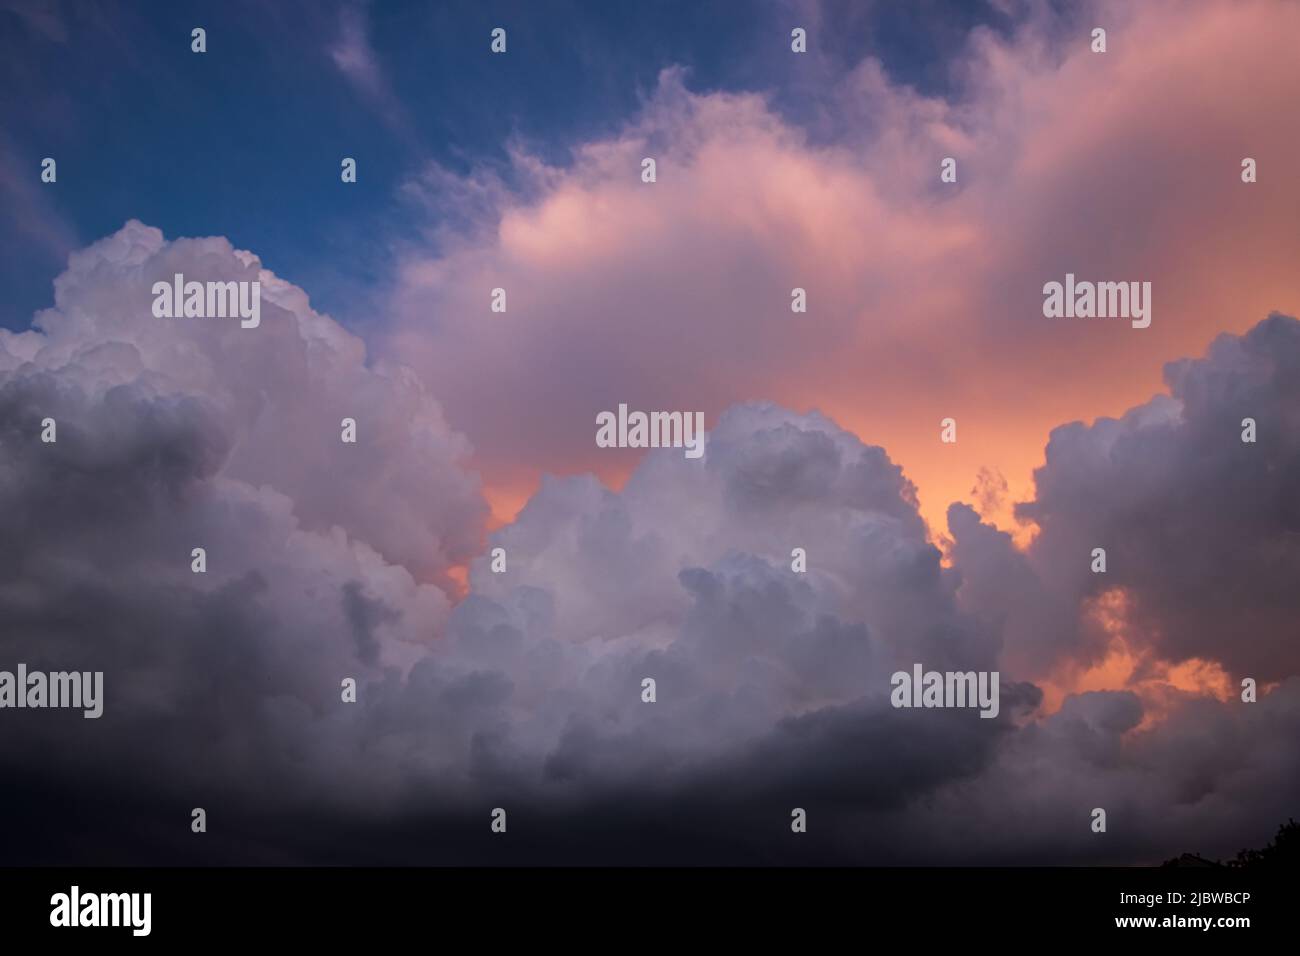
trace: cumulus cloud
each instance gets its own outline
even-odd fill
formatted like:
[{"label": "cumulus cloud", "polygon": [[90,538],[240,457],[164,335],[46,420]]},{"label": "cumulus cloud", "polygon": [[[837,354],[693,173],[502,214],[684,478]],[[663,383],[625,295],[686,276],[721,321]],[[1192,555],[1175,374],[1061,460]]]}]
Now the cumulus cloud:
[{"label": "cumulus cloud", "polygon": [[[1160,364],[1172,356],[1198,353],[1219,331],[1241,331],[1271,309],[1300,310],[1292,265],[1300,256],[1295,230],[1276,211],[1296,203],[1294,178],[1277,174],[1247,187],[1239,179],[1241,157],[1286,157],[1298,148],[1294,127],[1275,121],[1300,94],[1284,37],[1300,28],[1300,10],[1276,3],[1098,3],[1085,14],[1040,4],[1005,35],[977,29],[953,63],[951,93],[929,97],[893,80],[875,59],[822,76],[793,108],[774,95],[698,89],[682,68],[665,69],[638,114],[609,136],[575,145],[568,163],[551,166],[521,146],[512,151],[507,175],[488,165],[460,177],[438,167],[412,179],[405,191],[458,230],[406,251],[392,294],[389,335],[378,346],[431,375],[453,423],[472,436],[484,469],[518,498],[542,472],[594,471],[622,480],[633,461],[595,454],[584,424],[621,400],[635,407],[701,409],[713,418],[735,403],[763,397],[800,410],[818,408],[892,454],[918,485],[923,514],[938,529],[948,504],[965,496],[983,466],[998,467],[1016,498],[1029,494],[1044,434],[1059,422],[1122,411],[1158,389]],[[1068,273],[1090,278],[1152,281],[1154,324],[1138,336],[1125,326],[1043,320],[1041,286]],[[939,450],[932,437],[948,415],[958,415],[961,441]],[[1105,56],[1090,53],[1088,30],[1106,23],[1112,41]],[[958,183],[939,182],[939,162],[949,155],[958,161]],[[508,291],[508,314],[488,311],[492,288]],[[790,313],[794,287],[808,291],[808,313]],[[640,162],[655,157],[659,181],[640,182]],[[825,46],[812,18],[812,47]]]},{"label": "cumulus cloud", "polygon": [[[221,241],[164,242],[156,231],[134,223],[74,258],[34,331],[3,338],[4,538],[21,543],[4,561],[5,657],[37,668],[105,671],[105,717],[73,726],[40,710],[17,714],[3,760],[99,791],[117,789],[242,813],[302,808],[326,814],[459,813],[503,789],[524,806],[607,808],[619,791],[682,796],[716,773],[750,779],[749,761],[772,767],[768,791],[789,790],[788,756],[804,762],[848,740],[867,745],[898,720],[887,707],[888,673],[923,652],[929,665],[992,666],[992,641],[953,609],[952,591],[899,467],[825,419],[758,405],[735,408],[711,435],[707,463],[656,453],[619,497],[588,479],[555,480],[497,540],[509,553],[504,582],[476,563],[473,594],[448,617],[446,596],[393,556],[448,527],[446,510],[473,514],[474,494],[430,506],[422,528],[340,505],[337,523],[316,520],[342,470],[324,461],[270,472],[268,415],[282,423],[278,454],[343,458],[329,402],[368,388],[381,395],[361,424],[391,414],[407,441],[373,447],[369,480],[402,509],[400,473],[409,466],[451,488],[468,488],[449,457],[456,444],[424,395],[400,395],[409,378],[367,367],[350,335],[306,307],[303,296]],[[172,271],[226,278],[258,274],[268,290],[260,330],[239,330],[237,320],[154,320],[140,291]],[[909,747],[905,789],[949,777],[947,764]],[[961,735],[985,751],[1002,729],[969,721]],[[897,804],[902,795],[878,778],[861,784],[876,802]],[[338,700],[341,675],[360,678],[360,701],[354,709]],[[807,579],[788,570],[793,545],[816,555]],[[208,575],[191,574],[190,546],[208,548]],[[46,445],[37,437],[44,416],[60,421],[59,441]],[[641,704],[644,676],[660,680],[659,703]],[[315,402],[294,393],[317,388]]]},{"label": "cumulus cloud", "polygon": [[[4,560],[5,657],[37,668],[105,671],[105,716],[75,726],[39,711],[18,714],[3,757],[11,768],[39,766],[55,780],[73,773],[87,786],[141,792],[137,781],[157,780],[157,795],[238,812],[306,807],[383,819],[385,812],[457,814],[503,788],[526,806],[602,809],[621,791],[682,795],[721,771],[734,785],[755,765],[771,766],[767,790],[789,789],[782,753],[817,762],[800,740],[820,741],[816,753],[846,741],[878,739],[874,718],[897,724],[887,703],[888,673],[922,653],[928,666],[992,666],[993,641],[953,607],[953,577],[942,570],[900,468],[827,420],[760,404],[733,409],[711,434],[704,463],[667,451],[650,457],[620,496],[585,478],[555,480],[496,541],[508,550],[510,572],[500,581],[479,563],[470,572],[475,593],[450,614],[444,593],[414,570],[452,547],[479,501],[454,461],[460,446],[411,377],[366,363],[356,340],[308,307],[304,296],[219,239],[165,242],[157,231],[135,223],[74,257],[33,331],[3,337],[4,537],[19,544]],[[234,320],[156,320],[149,311],[152,281],[173,274],[228,279],[259,277],[265,291],[260,329],[242,330]],[[395,437],[356,449],[338,442],[337,408],[357,400],[362,430]],[[921,750],[906,778],[920,788],[951,773]],[[986,752],[1002,728],[968,721],[961,735]],[[355,708],[338,700],[341,676],[357,676],[362,688]],[[415,478],[460,497],[402,497]],[[806,578],[788,569],[794,546],[815,556]],[[190,572],[190,547],[208,549],[208,574]],[[41,418],[60,422],[56,444],[38,441]],[[659,680],[659,703],[641,703],[641,679]],[[872,800],[899,802],[892,785],[874,780]],[[354,451],[367,451],[368,468],[346,464]],[[349,506],[350,500],[386,502],[382,510]]]},{"label": "cumulus cloud", "polygon": [[[1282,156],[1292,145],[1286,124],[1251,125],[1236,105],[1254,96],[1257,118],[1282,115],[1297,91],[1277,7],[1146,6],[1113,20],[1111,53],[1098,59],[1056,22],[1035,17],[1010,39],[971,38],[965,99],[924,98],[863,63],[821,105],[841,124],[808,132],[757,95],[693,92],[683,72],[667,70],[638,118],[555,169],[517,150],[511,177],[431,171],[406,189],[453,224],[404,262],[379,360],[296,289],[220,238],[171,240],[137,221],[74,256],[31,332],[0,334],[0,652],[35,667],[105,670],[105,717],[9,711],[0,751],[11,813],[28,822],[17,851],[33,859],[283,861],[1133,862],[1261,842],[1296,803],[1300,701],[1294,643],[1298,323],[1278,315],[1165,370],[1170,394],[1150,399],[1141,363],[1199,352],[1208,329],[1244,329],[1264,299],[1286,304],[1297,238],[1277,214],[1295,185],[1278,176],[1241,201],[1234,143]],[[1119,633],[1156,662],[1208,662],[1276,684],[1255,704],[1179,688],[1105,687],[1044,707],[1044,688],[1061,670],[1101,660]],[[1041,322],[1036,289],[1066,271],[1113,273],[1137,263],[1158,289],[1152,334]],[[1016,511],[1038,529],[1027,550],[989,521],[1005,492],[948,510],[948,562],[933,544],[919,487],[965,493],[983,465],[1027,469],[1050,425],[1134,406],[1124,415],[1053,430],[1033,494]],[[701,461],[670,451],[596,458],[594,414],[617,406],[705,410],[713,426]],[[889,675],[918,661],[928,668],[1002,671],[1001,717],[889,707]],[[550,478],[489,544],[507,550],[508,573],[493,574],[483,548],[486,507],[466,458],[475,451],[494,472],[620,466],[627,479],[616,492],[590,475]],[[262,282],[262,324],[152,318],[152,282],[186,278]],[[365,33],[345,19],[340,66],[366,88]],[[487,844],[487,809],[508,806],[517,840]],[[184,843],[189,809],[213,811],[212,840]],[[937,452],[937,421],[957,407],[962,441]],[[959,188],[940,190],[936,158],[960,155]],[[810,809],[808,839],[786,840],[791,806]],[[1086,826],[1093,806],[1107,807],[1112,829],[1103,843]],[[471,591],[455,607],[446,595],[466,563]],[[659,183],[639,183],[641,156],[659,157]],[[809,314],[789,312],[791,287],[809,289]],[[358,420],[358,445],[338,441],[341,418]],[[339,701],[341,677],[359,679],[358,703]],[[487,311],[495,286],[508,288],[509,313]],[[208,549],[208,574],[190,573],[192,547]],[[1106,546],[1108,574],[1092,575],[1088,555]],[[59,420],[57,444],[38,441],[45,416]],[[1259,443],[1239,442],[1244,416],[1259,422]],[[807,550],[808,574],[790,571],[792,548]],[[656,704],[641,703],[644,677],[658,681]]]},{"label": "cumulus cloud", "polygon": [[[44,712],[7,712],[17,732],[5,736],[5,760],[15,770],[83,774],[88,787],[125,783],[137,790],[164,770],[168,787],[251,798],[285,789],[297,793],[359,745],[338,707],[340,680],[408,667],[438,635],[451,609],[443,587],[449,566],[478,548],[484,507],[475,480],[456,464],[466,448],[410,371],[366,361],[360,341],[308,306],[306,296],[221,239],[165,241],[157,230],[135,222],[74,256],[56,283],[55,302],[27,333],[0,333],[0,525],[5,543],[1,594],[4,660],[38,669],[104,670],[107,696],[104,717],[73,727]],[[237,319],[155,319],[151,286],[177,273],[195,280],[259,280],[263,296],[260,328],[242,330]],[[355,447],[339,441],[343,414],[357,418],[361,437]],[[191,550],[207,551],[207,573],[191,572]],[[46,417],[57,421],[57,442],[39,440]]]},{"label": "cumulus cloud", "polygon": [[[1294,639],[1296,613],[1295,582],[1300,573],[1300,511],[1295,504],[1300,465],[1300,321],[1276,313],[1243,336],[1221,336],[1202,359],[1171,362],[1165,369],[1170,392],[1117,418],[1062,426],[1051,433],[1045,466],[1036,473],[1037,498],[1018,509],[1041,528],[1030,555],[1056,588],[1079,597],[1121,588],[1128,599],[1126,624],[1172,661],[1196,658],[1219,661],[1231,674],[1272,681],[1298,673],[1300,662]],[[1087,557],[1095,546],[1107,548],[1107,574],[1091,575]],[[1256,421],[1257,441],[1242,442],[1244,419]]]},{"label": "cumulus cloud", "polygon": [[[1300,666],[1292,638],[1296,609],[1293,583],[1300,571],[1295,490],[1300,477],[1300,399],[1295,382],[1300,358],[1300,321],[1275,313],[1243,335],[1220,335],[1202,358],[1173,361],[1164,369],[1169,390],[1117,417],[1062,425],[1051,432],[1044,465],[1035,472],[1036,496],[1015,506],[1018,517],[1031,521],[1040,531],[1024,552],[967,505],[952,505],[948,515],[953,561],[962,570],[961,606],[1001,632],[1005,658],[1035,677],[1047,677],[1058,664],[1097,665],[1121,638],[1132,655],[1139,680],[1144,666],[1209,663],[1219,668],[1232,689],[1246,676],[1267,683],[1294,676]],[[1094,548],[1106,549],[1106,573],[1092,573]],[[1256,442],[1243,442],[1246,418],[1255,421]]]},{"label": "cumulus cloud", "polygon": [[[268,486],[293,499],[296,516],[314,531],[328,532],[334,525],[430,581],[477,550],[483,509],[474,479],[455,465],[469,450],[465,440],[448,428],[438,405],[408,368],[380,361],[367,364],[364,343],[328,318],[312,311],[305,293],[261,267],[259,260],[218,238],[165,241],[159,231],[131,221],[121,231],[75,254],[55,285],[55,306],[38,314],[32,332],[3,334],[0,367],[12,389],[73,381],[94,399],[125,385],[163,404],[181,395],[201,402],[228,441],[220,475],[257,487]],[[175,273],[197,281],[261,281],[262,321],[258,329],[241,329],[237,320],[205,319],[161,321],[152,317],[153,282],[171,283]],[[347,416],[358,421],[358,443],[339,455],[340,422]],[[33,422],[9,417],[6,426],[25,436]]]},{"label": "cumulus cloud", "polygon": [[[474,597],[458,609],[451,628],[456,641],[478,656],[482,636],[504,626],[485,646],[502,650],[489,660],[518,686],[528,686],[530,731],[562,739],[574,717],[574,673],[535,661],[537,643],[566,647],[590,674],[578,682],[594,696],[580,709],[582,719],[613,733],[645,735],[654,727],[652,747],[619,747],[590,767],[595,776],[626,760],[644,761],[671,739],[677,765],[691,752],[704,763],[762,739],[785,719],[836,705],[886,706],[890,674],[917,661],[942,669],[993,667],[996,645],[989,634],[956,611],[953,576],[943,570],[915,509],[910,485],[881,449],[867,447],[820,415],[800,416],[770,405],[746,405],[731,409],[710,434],[703,463],[666,451],[650,455],[620,494],[608,492],[588,477],[548,481],[513,524],[495,533],[490,544],[506,549],[508,574],[493,574],[483,557],[470,573]],[[639,682],[646,676],[659,681],[659,702],[652,708],[639,703]],[[791,571],[791,551],[804,548],[811,570],[805,575]],[[545,678],[559,681],[550,691],[536,695],[536,684]],[[573,774],[579,763],[570,755],[562,763]]]},{"label": "cumulus cloud", "polygon": [[[1043,572],[1063,546],[1077,485],[1056,486],[1059,452],[1050,452],[1035,516],[1043,533],[1027,555],[964,506],[952,510],[953,567],[929,541],[912,485],[888,455],[822,417],[755,402],[730,409],[710,431],[703,460],[665,449],[648,454],[619,493],[587,477],[549,479],[516,520],[489,537],[507,556],[507,573],[493,574],[486,554],[470,565],[471,594],[455,608],[400,557],[404,546],[450,533],[449,502],[425,498],[422,528],[343,508],[333,524],[319,520],[320,482],[373,482],[400,503],[404,467],[463,491],[453,510],[471,512],[478,500],[451,453],[460,447],[410,378],[367,365],[349,334],[307,308],[304,297],[219,240],[164,242],[155,230],[132,224],[74,259],[38,329],[2,339],[4,540],[21,542],[0,560],[5,658],[39,667],[105,670],[105,717],[14,711],[0,758],[21,783],[6,799],[27,820],[49,819],[47,795],[74,780],[86,792],[112,796],[117,816],[98,810],[20,852],[61,860],[121,852],[102,827],[128,834],[133,854],[147,860],[428,861],[416,832],[437,836],[437,860],[933,862],[1134,861],[1196,848],[1224,854],[1255,839],[1293,799],[1297,689],[1292,677],[1252,706],[1172,691],[1156,724],[1144,726],[1150,703],[1130,690],[1080,694],[1045,716],[1040,689],[1025,678],[1080,652],[1080,596]],[[1175,395],[1129,417],[1136,427],[1184,429],[1185,436],[1129,443],[1132,455],[1206,457],[1222,407],[1249,399],[1264,422],[1286,421],[1296,322],[1274,316],[1243,339],[1223,339],[1204,361],[1170,365]],[[259,273],[269,288],[260,361],[244,345],[260,337],[232,322],[153,320],[131,290],[177,268],[197,272],[200,264],[227,277]],[[988,722],[971,710],[901,711],[889,705],[890,673],[918,662],[935,670],[1001,670],[1001,718]],[[372,447],[369,471],[348,472],[324,392],[375,389],[369,420],[389,413],[406,441]],[[265,435],[256,418],[281,415],[285,441],[318,467],[257,474],[240,447]],[[1071,472],[1137,468],[1106,441],[1069,426]],[[490,851],[475,841],[491,806],[507,806],[527,840]],[[189,806],[217,813],[221,835],[201,847],[181,842]],[[1103,846],[1086,838],[1090,808],[1107,807],[1116,835]],[[804,842],[778,842],[794,805],[817,821]],[[1252,475],[1271,475],[1289,447],[1281,436]],[[209,574],[192,575],[187,558],[196,541],[209,548]],[[35,425],[46,414],[61,421],[58,443],[40,444]],[[359,678],[358,704],[339,701],[340,677]],[[250,399],[255,369],[286,368]],[[1205,482],[1230,486],[1236,472],[1207,468]],[[790,570],[792,548],[807,550],[808,574]],[[657,681],[657,702],[641,702],[643,678]],[[1149,525],[1119,521],[1135,543]],[[293,391],[316,388],[316,402],[295,401]],[[321,443],[307,438],[325,414]]]}]

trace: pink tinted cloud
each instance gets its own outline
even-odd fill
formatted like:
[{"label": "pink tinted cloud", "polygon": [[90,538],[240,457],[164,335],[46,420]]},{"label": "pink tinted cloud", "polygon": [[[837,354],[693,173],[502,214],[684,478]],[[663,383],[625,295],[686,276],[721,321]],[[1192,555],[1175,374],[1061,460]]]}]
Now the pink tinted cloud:
[{"label": "pink tinted cloud", "polygon": [[[626,473],[631,461],[593,445],[595,414],[614,405],[705,410],[710,421],[735,401],[767,397],[797,408],[820,407],[898,457],[918,485],[924,511],[935,524],[949,501],[965,496],[985,465],[1007,474],[1013,497],[1026,495],[1048,431],[1062,420],[1119,412],[1161,388],[1160,366],[1169,356],[1199,353],[1216,331],[1245,329],[1272,309],[1296,311],[1300,187],[1284,170],[1300,135],[1286,118],[1300,91],[1287,40],[1300,30],[1300,10],[1291,5],[1101,4],[1092,18],[1109,29],[1109,52],[1090,53],[1087,29],[1065,35],[1040,12],[1009,40],[976,31],[956,72],[961,93],[946,101],[896,85],[870,60],[826,91],[839,139],[816,144],[758,95],[691,92],[681,71],[667,69],[639,115],[614,137],[577,146],[571,167],[553,169],[518,151],[515,171],[529,186],[510,190],[481,170],[462,180],[436,169],[409,189],[437,207],[471,214],[477,227],[406,258],[393,297],[396,319],[384,347],[418,367],[475,446],[489,485],[528,484],[540,470]],[[1046,320],[1041,314],[1043,284],[1070,271],[1084,278],[1151,280],[1155,321],[1144,331],[1120,322]],[[937,422],[948,414],[960,419],[959,444],[940,446]],[[791,314],[790,293],[795,286],[808,289],[808,314]],[[1259,160],[1260,183],[1240,182],[1241,157]],[[958,184],[939,183],[939,161],[958,159]],[[507,288],[508,314],[489,312],[490,290]],[[640,160],[657,159],[658,183],[640,182]]]}]

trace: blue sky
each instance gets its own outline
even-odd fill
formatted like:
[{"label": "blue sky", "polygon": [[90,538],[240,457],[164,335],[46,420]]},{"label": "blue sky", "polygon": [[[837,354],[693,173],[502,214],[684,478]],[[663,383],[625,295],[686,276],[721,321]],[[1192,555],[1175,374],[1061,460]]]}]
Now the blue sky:
[{"label": "blue sky", "polygon": [[[0,326],[25,329],[34,311],[48,305],[68,252],[115,230],[132,217],[160,227],[167,236],[220,234],[259,254],[268,267],[308,290],[315,305],[354,327],[367,322],[371,290],[384,281],[393,242],[410,237],[428,214],[401,201],[400,185],[433,161],[455,172],[503,162],[510,138],[519,138],[551,164],[565,164],[572,144],[612,131],[633,114],[665,66],[684,65],[690,88],[762,90],[795,124],[810,120],[826,77],[877,55],[893,77],[930,93],[946,88],[948,57],[977,22],[1004,30],[1010,22],[986,2],[825,3],[818,9],[788,3],[604,2],[456,3],[44,3],[0,1],[0,69],[6,91],[0,132],[6,214],[0,224]],[[789,29],[797,24],[810,29],[815,57],[788,57]],[[338,178],[341,156],[358,158],[359,182],[344,189]],[[489,32],[498,24],[510,32],[507,56],[489,53]],[[39,183],[39,164],[46,155],[58,160],[58,184]],[[207,29],[208,53],[191,53],[190,30]]]}]

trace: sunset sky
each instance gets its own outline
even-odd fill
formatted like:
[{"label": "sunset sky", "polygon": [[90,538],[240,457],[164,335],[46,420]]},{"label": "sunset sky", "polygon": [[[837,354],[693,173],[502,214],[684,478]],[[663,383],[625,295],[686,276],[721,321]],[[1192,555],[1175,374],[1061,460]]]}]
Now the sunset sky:
[{"label": "sunset sky", "polygon": [[[437,832],[444,860],[786,862],[1132,863],[1261,843],[1300,802],[1300,240],[1299,5],[1282,2],[961,2],[97,3],[0,0],[0,597],[0,662],[104,670],[109,702],[98,723],[30,713],[0,715],[0,770],[40,765],[8,807],[35,820],[19,860],[117,860],[121,832],[144,862],[420,862],[408,835]],[[914,663],[1002,672],[1000,720],[890,709],[889,673]],[[179,272],[198,279],[261,279],[263,326],[151,315],[151,284]],[[596,414],[619,407],[705,413],[707,457],[596,447]],[[1151,283],[1151,321],[1043,317],[1044,283],[1077,279]],[[119,800],[43,847],[44,797],[76,773]],[[537,834],[507,849],[472,836],[495,805],[513,806]],[[805,804],[824,820],[802,845],[762,835]],[[205,799],[229,821],[195,850],[185,820]],[[735,821],[727,833],[675,818],[689,804]],[[1115,821],[1103,842],[1086,825],[1098,805]],[[198,579],[187,558],[199,541],[212,567]],[[342,417],[358,420],[358,446],[337,441]],[[58,445],[38,441],[44,416],[59,418]],[[337,701],[347,675],[363,688],[356,706]],[[643,706],[639,681],[654,673],[660,701]],[[807,578],[790,573],[791,548],[807,548]],[[507,53],[489,51],[492,28],[508,30]],[[491,572],[491,548],[506,548],[508,572]],[[1095,547],[1107,548],[1105,576],[1088,568]],[[1241,442],[1242,418],[1258,421],[1258,442]],[[357,182],[340,181],[342,158],[357,159]],[[940,182],[943,158],[956,158],[957,183]],[[1241,702],[1245,677],[1259,682],[1259,702]]]}]

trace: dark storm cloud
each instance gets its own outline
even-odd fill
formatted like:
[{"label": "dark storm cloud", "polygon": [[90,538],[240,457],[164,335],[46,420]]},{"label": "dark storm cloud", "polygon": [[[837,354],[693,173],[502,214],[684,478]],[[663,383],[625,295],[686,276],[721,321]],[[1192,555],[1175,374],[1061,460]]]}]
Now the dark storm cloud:
[{"label": "dark storm cloud", "polygon": [[[1270,633],[1236,638],[1262,653],[1285,640],[1280,577],[1287,569],[1287,477],[1294,474],[1295,321],[1274,317],[1240,340],[1224,339],[1203,362],[1170,366],[1174,394],[1115,422],[1057,430],[1031,513],[1044,531],[1027,557],[963,507],[952,510],[955,566],[943,567],[899,466],[823,417],[756,403],[731,408],[709,433],[704,460],[651,452],[618,494],[585,477],[549,480],[516,520],[490,537],[507,552],[508,573],[493,574],[486,554],[471,566],[472,594],[454,609],[430,579],[462,546],[479,503],[433,402],[403,369],[367,367],[360,344],[268,273],[267,333],[151,321],[135,290],[157,269],[240,274],[253,260],[216,239],[170,244],[137,223],[75,258],[37,332],[0,337],[0,662],[105,671],[105,716],[23,710],[0,714],[6,815],[27,827],[9,851],[21,860],[271,862],[743,862],[1124,861],[1181,852],[1198,833],[1217,851],[1264,836],[1296,794],[1297,688],[1292,680],[1250,706],[1170,693],[1160,722],[1141,730],[1149,705],[1129,691],[1077,695],[1048,717],[1027,674],[1087,649],[1075,635],[1088,577],[1058,571],[1099,534],[1111,550],[1111,585],[1134,589],[1142,615],[1171,614],[1185,574],[1217,551],[1189,532],[1200,514],[1232,560],[1219,567],[1221,593],[1259,601]],[[1002,670],[1000,717],[986,721],[974,710],[898,710],[889,705],[890,674],[912,667]],[[1218,434],[1245,405],[1261,422],[1261,443],[1237,449]],[[338,408],[354,404],[368,444],[338,443]],[[1087,829],[1092,806],[1106,807],[1114,823],[1103,841]],[[487,815],[497,805],[509,811],[509,839],[493,841]],[[209,810],[210,834],[191,839],[189,810]],[[807,839],[789,833],[793,807],[809,810]],[[39,441],[41,418],[59,419],[58,443]],[[340,701],[341,678],[357,678],[358,703]],[[207,574],[190,571],[194,546],[207,549]],[[792,549],[807,551],[808,573],[791,571]],[[1261,582],[1263,553],[1284,565]],[[641,701],[643,679],[656,680],[656,703]],[[1229,599],[1196,595],[1211,611]],[[1255,499],[1222,505],[1245,487]]]},{"label": "dark storm cloud", "polygon": [[[1047,448],[1047,464],[1036,473],[1037,499],[1016,509],[1042,528],[1029,557],[1055,591],[1077,598],[1121,587],[1131,602],[1131,625],[1150,640],[1162,656],[1175,661],[1192,657],[1220,661],[1233,676],[1275,681],[1300,671],[1300,504],[1300,321],[1275,313],[1242,336],[1220,335],[1203,359],[1184,359],[1167,365],[1165,374],[1171,394],[1129,411],[1120,420],[1101,419],[1089,427],[1077,422],[1054,430]],[[1107,550],[1107,574],[1094,576],[1089,570],[1090,552],[1099,546]],[[1247,417],[1257,422],[1257,442],[1242,442],[1243,422]]]}]

